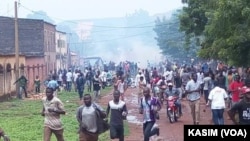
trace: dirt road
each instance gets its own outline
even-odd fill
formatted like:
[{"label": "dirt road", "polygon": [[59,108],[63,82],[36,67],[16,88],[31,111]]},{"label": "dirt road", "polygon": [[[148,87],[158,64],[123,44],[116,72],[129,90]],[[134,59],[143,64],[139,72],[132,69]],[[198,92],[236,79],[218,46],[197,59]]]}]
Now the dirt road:
[{"label": "dirt road", "polygon": [[[160,136],[158,137],[152,137],[152,141],[156,140],[159,141],[183,141],[184,139],[183,133],[184,125],[193,123],[192,120],[189,107],[187,101],[183,100],[182,102],[183,116],[177,121],[179,122],[173,123],[171,124],[168,120],[166,114],[166,108],[164,104],[163,107],[159,113],[160,113],[160,118],[157,122],[160,128]],[[137,95],[136,94],[137,90],[134,88],[130,88],[126,91],[125,96],[125,102],[126,102],[129,114],[128,114],[127,118],[129,125],[129,129],[130,133],[129,136],[125,137],[125,141],[143,141],[142,124],[142,117],[143,116],[138,113]],[[200,111],[201,119],[200,124],[212,124],[211,117],[211,111],[208,107],[204,113],[203,109],[205,109],[205,103],[203,99],[201,99],[201,113]],[[107,105],[108,101],[112,99],[112,95],[106,95],[100,100],[100,104],[103,105]],[[232,122],[227,119],[226,111],[225,113],[225,124],[232,124]]]}]

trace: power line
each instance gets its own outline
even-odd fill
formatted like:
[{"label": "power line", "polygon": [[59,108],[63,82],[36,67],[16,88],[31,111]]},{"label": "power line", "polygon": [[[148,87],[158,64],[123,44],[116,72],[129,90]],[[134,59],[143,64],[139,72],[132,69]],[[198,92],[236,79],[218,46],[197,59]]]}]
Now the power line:
[{"label": "power line", "polygon": [[[122,37],[110,39],[105,40],[93,41],[84,41],[85,44],[88,43],[90,44],[97,43],[110,41],[123,39],[137,36],[142,35],[146,35],[144,34],[149,33],[153,31],[147,31],[145,32],[136,34]],[[81,44],[84,42],[74,42],[76,43],[71,42],[71,43],[68,44]]]},{"label": "power line", "polygon": [[[144,25],[150,23],[154,23],[154,21],[151,21],[151,22],[139,24],[139,25],[129,26],[114,26],[98,25],[92,25],[93,27],[106,28],[126,28],[128,29],[133,28],[131,29],[136,28],[151,28],[156,26],[154,25],[144,26],[140,26],[140,25]],[[48,16],[46,15],[45,15],[30,9],[25,6],[21,4],[19,5],[26,10],[27,10],[33,13],[43,16]],[[55,17],[51,17],[51,18],[60,20],[61,21],[65,21],[71,23],[78,24],[77,22],[65,20],[60,18]],[[162,24],[163,25],[156,25],[159,26],[165,26],[170,24]],[[171,23],[171,24],[175,24],[176,23]],[[88,25],[86,24],[86,26],[90,26]]]},{"label": "power line", "polygon": [[[178,21],[176,21],[169,23],[171,22],[164,24],[157,24],[154,22],[156,21],[149,21],[151,22],[143,23],[131,26],[113,26],[97,25],[90,25],[94,27],[108,28],[107,30],[93,31],[90,33],[101,32],[114,30],[121,29],[126,29],[143,28],[151,28],[155,27],[164,26],[172,25],[178,23]],[[90,43],[96,42],[95,43],[99,42],[103,42],[117,40],[121,39],[128,38],[136,36],[145,35],[145,33],[148,33],[153,31],[154,30],[145,32],[132,35],[122,37],[111,39],[106,40],[94,41],[89,42]],[[40,13],[28,8],[20,3],[19,2],[19,7],[25,8],[24,9],[36,14],[37,14],[44,16],[48,16],[44,14],[42,14]],[[64,20],[60,18],[53,17],[51,18],[57,19],[68,22],[76,24],[78,24],[77,22]],[[155,23],[155,24],[155,25],[151,25],[147,26],[147,24],[153,24],[151,23]],[[82,44],[80,43],[75,43],[77,44]],[[171,34],[173,33],[169,33],[167,34]],[[88,42],[84,42],[84,43],[88,43]],[[109,29],[112,28],[114,29]],[[70,43],[73,44],[74,44],[74,43]],[[145,26],[142,26],[143,25]]]}]

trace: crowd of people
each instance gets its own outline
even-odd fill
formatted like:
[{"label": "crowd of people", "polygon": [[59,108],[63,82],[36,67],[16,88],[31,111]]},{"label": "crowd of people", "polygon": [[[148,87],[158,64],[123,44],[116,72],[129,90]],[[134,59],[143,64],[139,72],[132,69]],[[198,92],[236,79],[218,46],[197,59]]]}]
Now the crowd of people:
[{"label": "crowd of people", "polygon": [[[182,110],[182,102],[185,98],[190,106],[192,119],[194,125],[199,125],[201,121],[200,117],[201,111],[200,105],[203,98],[207,107],[211,108],[213,123],[216,125],[224,125],[224,111],[228,108],[228,116],[234,124],[239,124],[243,125],[250,124],[250,69],[241,74],[235,68],[223,66],[220,62],[214,71],[205,64],[201,66],[179,66],[176,64],[166,66],[165,71],[161,71],[156,67],[143,69],[139,67],[134,78],[135,86],[137,90],[139,113],[143,115],[143,129],[144,141],[149,141],[150,137],[155,135],[159,136],[160,130],[156,123],[159,118],[159,112],[163,107],[166,98],[170,96],[177,96],[175,104],[178,108],[180,118],[183,115]],[[106,111],[98,104],[100,97],[100,91],[105,88],[106,84],[107,71],[93,70],[90,67],[85,70],[69,70],[63,73],[51,74],[50,78],[44,84],[46,87],[46,97],[42,98],[43,103],[42,116],[44,116],[44,141],[49,141],[53,132],[58,141],[64,141],[62,123],[59,116],[66,113],[63,104],[56,94],[61,88],[70,93],[72,89],[79,94],[79,99],[83,104],[77,109],[76,118],[79,124],[79,141],[97,141],[101,128],[97,119],[105,119],[110,115],[109,127],[111,139],[119,138],[119,141],[124,141],[124,129],[123,120],[125,120],[128,113],[126,105],[126,92],[128,87],[127,78],[134,76],[128,75],[129,71],[120,66],[112,79],[113,83],[113,99],[108,102]],[[16,81],[22,83],[26,81],[23,77]],[[35,85],[39,86],[37,81],[40,81],[38,77],[34,81]],[[37,88],[36,91],[39,92],[41,88]],[[63,82],[63,75],[66,77]]]},{"label": "crowd of people", "polygon": [[[157,98],[158,102],[162,105],[165,99],[170,96],[174,96],[178,97],[175,104],[178,108],[179,116],[182,116],[182,106],[181,101],[185,99],[187,100],[191,110],[191,114],[194,125],[199,125],[201,121],[200,116],[201,112],[201,102],[204,101],[207,107],[210,107],[212,115],[212,120],[214,125],[224,125],[225,113],[224,115],[225,109],[228,117],[234,124],[246,125],[250,125],[250,102],[249,104],[250,96],[250,70],[246,69],[245,73],[233,67],[228,67],[224,65],[220,62],[215,70],[213,70],[206,64],[200,66],[179,66],[175,64],[169,67],[166,67],[165,71],[161,73],[155,68],[151,69],[149,74],[147,69],[143,70],[139,70],[138,74],[136,76],[136,82],[138,90],[138,103],[144,103],[139,99],[145,98],[144,93],[144,88],[149,88],[152,93],[152,96]],[[144,136],[145,140],[148,140],[148,135],[154,135],[144,131]],[[150,109],[150,105],[145,104],[144,107]]]}]

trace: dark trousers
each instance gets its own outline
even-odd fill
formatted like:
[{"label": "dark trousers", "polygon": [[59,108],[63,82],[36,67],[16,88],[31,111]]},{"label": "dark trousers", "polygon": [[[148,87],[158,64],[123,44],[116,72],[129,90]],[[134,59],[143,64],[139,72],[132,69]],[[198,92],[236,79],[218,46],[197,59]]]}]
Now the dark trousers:
[{"label": "dark trousers", "polygon": [[83,97],[84,89],[83,88],[79,88],[77,89],[79,96],[79,97],[81,101]]},{"label": "dark trousers", "polygon": [[40,86],[36,86],[35,89],[35,93],[40,93]]},{"label": "dark trousers", "polygon": [[79,134],[79,141],[98,141],[98,134],[92,133],[85,131],[80,131]]},{"label": "dark trousers", "polygon": [[224,116],[223,118],[224,109],[212,109],[212,113],[213,121],[215,125],[224,125]]},{"label": "dark trousers", "polygon": [[110,137],[111,139],[115,139],[118,138],[119,140],[120,141],[124,141],[124,129],[123,125],[110,125]]},{"label": "dark trousers", "polygon": [[179,111],[179,114],[182,114],[182,110],[181,103],[179,100],[175,102],[175,104]]},{"label": "dark trousers", "polygon": [[21,99],[22,99],[22,92],[24,92],[26,99],[28,97],[27,93],[26,88],[25,86],[20,86],[19,89],[18,98]]},{"label": "dark trousers", "polygon": [[149,141],[150,137],[156,134],[157,132],[156,128],[152,130],[151,130],[153,126],[155,123],[155,121],[151,121],[149,122],[145,122],[143,125],[143,131],[144,137],[144,141]]},{"label": "dark trousers", "polygon": [[72,87],[72,82],[71,81],[67,81],[66,84],[66,90],[70,92]]},{"label": "dark trousers", "polygon": [[87,80],[86,84],[87,82],[87,91],[90,92],[92,91],[92,80]]},{"label": "dark trousers", "polygon": [[208,102],[209,90],[204,90],[204,97],[206,104]]}]

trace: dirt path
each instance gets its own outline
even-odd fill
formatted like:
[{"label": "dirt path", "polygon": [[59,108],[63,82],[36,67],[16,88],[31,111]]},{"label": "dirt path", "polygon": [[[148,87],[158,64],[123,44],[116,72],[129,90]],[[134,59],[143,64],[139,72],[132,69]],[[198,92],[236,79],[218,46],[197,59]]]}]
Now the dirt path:
[{"label": "dirt path", "polygon": [[[168,120],[166,114],[166,108],[164,104],[160,112],[160,118],[157,122],[160,128],[160,136],[153,139],[151,140],[164,141],[182,141],[184,140],[183,133],[184,125],[187,124],[192,124],[192,119],[190,113],[190,109],[188,105],[187,101],[183,100],[182,103],[183,115],[178,121],[178,122],[171,124]],[[138,106],[137,102],[136,89],[132,88],[130,88],[126,91],[125,96],[125,101],[129,112],[127,118],[129,125],[129,129],[130,133],[129,136],[125,137],[125,141],[143,141],[142,124],[142,117],[143,116],[138,113]],[[212,124],[211,119],[211,111],[208,107],[204,113],[203,109],[205,108],[205,103],[203,99],[201,99],[201,113],[200,111],[201,119],[200,124]],[[99,101],[101,105],[106,106],[108,102],[108,101],[112,99],[112,95],[109,94],[103,97],[102,97],[100,101]],[[225,113],[225,124],[231,124],[232,122],[227,119],[226,111]]]}]

